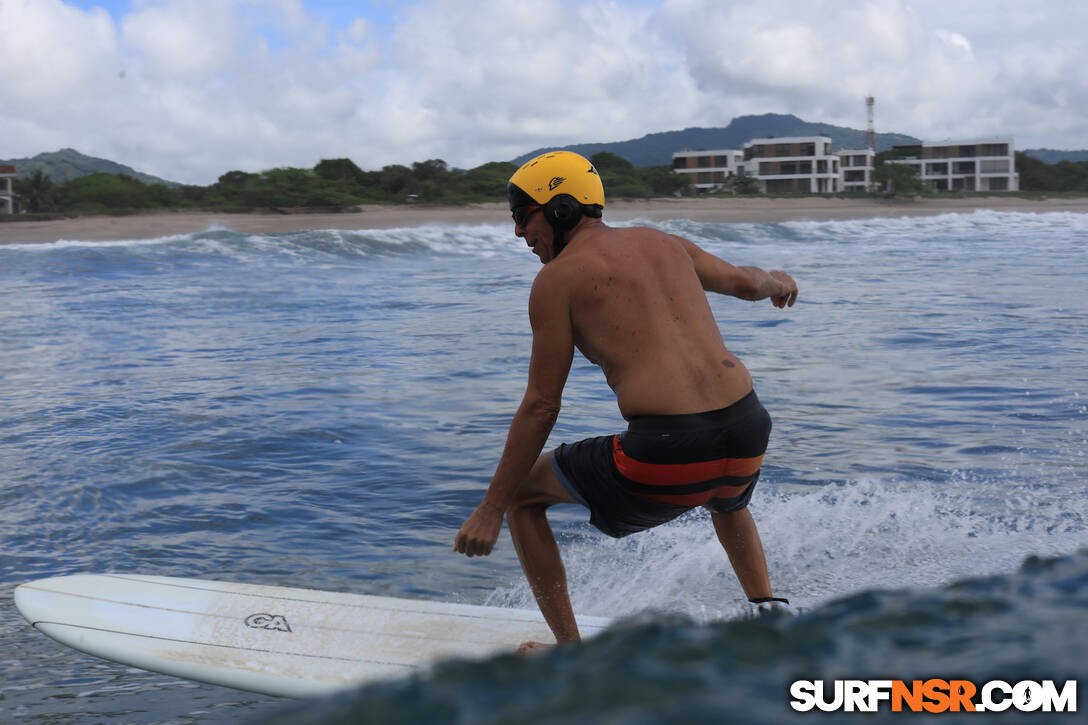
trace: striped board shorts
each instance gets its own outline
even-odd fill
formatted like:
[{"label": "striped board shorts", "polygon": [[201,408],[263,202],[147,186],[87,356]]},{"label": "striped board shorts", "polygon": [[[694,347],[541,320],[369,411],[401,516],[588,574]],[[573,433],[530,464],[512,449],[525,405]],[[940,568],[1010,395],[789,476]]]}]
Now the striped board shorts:
[{"label": "striped board shorts", "polygon": [[696,414],[632,416],[626,433],[591,438],[556,448],[552,462],[553,471],[566,491],[590,510],[590,522],[604,533],[617,539],[664,523],[699,505],[720,513],[741,510],[747,506],[758,476],[771,431],[771,418],[753,391],[727,408]]}]

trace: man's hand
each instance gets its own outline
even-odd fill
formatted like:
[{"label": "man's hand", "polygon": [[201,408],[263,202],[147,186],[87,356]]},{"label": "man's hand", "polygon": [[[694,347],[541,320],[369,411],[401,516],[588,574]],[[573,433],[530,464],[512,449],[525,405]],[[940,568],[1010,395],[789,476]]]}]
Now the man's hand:
[{"label": "man's hand", "polygon": [[475,556],[485,556],[491,553],[498,538],[503,518],[503,510],[481,504],[465,522],[456,537],[454,545],[454,551],[470,557]]},{"label": "man's hand", "polygon": [[771,296],[772,303],[778,308],[793,307],[798,295],[798,289],[796,283],[789,274],[781,270],[774,270],[769,272],[769,275],[783,286],[783,293]]}]

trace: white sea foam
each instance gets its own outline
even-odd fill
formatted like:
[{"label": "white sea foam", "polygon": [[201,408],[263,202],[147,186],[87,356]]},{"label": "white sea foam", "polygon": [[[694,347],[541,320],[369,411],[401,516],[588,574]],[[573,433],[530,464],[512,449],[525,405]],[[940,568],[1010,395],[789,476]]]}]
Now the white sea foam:
[{"label": "white sea foam", "polygon": [[[944,482],[918,481],[891,483],[875,479],[780,492],[762,483],[750,506],[759,528],[775,593],[805,608],[868,589],[930,588],[965,578],[1012,572],[1030,555],[1051,556],[1070,553],[1088,545],[1088,502],[1081,491],[1011,482],[964,481],[954,475]],[[647,610],[678,612],[702,621],[735,617],[745,611],[744,597],[713,530],[708,514],[698,510],[670,524],[616,541],[596,532],[581,534],[561,544],[575,611],[604,616],[628,616]],[[535,606],[527,585],[519,581],[492,594],[488,603],[531,608]]]},{"label": "white sea foam", "polygon": [[437,225],[343,232],[344,237],[390,245],[414,245],[438,253],[469,254],[487,256],[510,251],[524,251],[524,242],[512,234],[510,225],[483,224],[471,226],[451,226]]},{"label": "white sea foam", "polygon": [[[681,219],[658,221],[635,219],[614,223],[617,227],[649,226],[686,237],[697,243],[719,249],[735,245],[769,245],[793,249],[800,242],[810,251],[828,244],[838,248],[844,240],[869,242],[877,246],[897,246],[899,239],[937,236],[956,239],[963,236],[1003,238],[1012,235],[1046,238],[1055,225],[1060,225],[1068,234],[1088,236],[1088,215],[1069,212],[1030,213],[979,210],[969,213],[952,213],[923,217],[882,217],[852,220],[814,221],[791,221],[771,224],[749,223],[704,223]],[[245,239],[258,248],[274,248],[279,251],[296,244],[306,247],[319,240],[340,246],[347,253],[366,255],[397,249],[420,249],[438,253],[493,255],[499,253],[522,251],[523,241],[515,237],[509,224],[450,225],[437,224],[376,229],[345,230],[336,228],[285,233],[237,234],[222,225],[212,225],[202,233],[171,235],[146,239],[93,241],[73,239],[46,243],[0,245],[0,250],[49,251],[68,248],[131,247],[208,241],[208,234],[228,237],[222,241]]]},{"label": "white sea foam", "polygon": [[93,241],[64,239],[51,242],[31,243],[14,243],[0,245],[0,253],[6,251],[51,252],[66,249],[122,248],[157,245],[188,241],[196,235],[190,234],[177,234],[145,239],[123,240],[101,240]]}]

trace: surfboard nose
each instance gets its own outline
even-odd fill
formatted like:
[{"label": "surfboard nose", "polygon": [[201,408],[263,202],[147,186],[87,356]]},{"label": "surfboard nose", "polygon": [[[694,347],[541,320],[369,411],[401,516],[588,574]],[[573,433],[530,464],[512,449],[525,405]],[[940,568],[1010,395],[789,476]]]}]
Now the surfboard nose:
[{"label": "surfboard nose", "polygon": [[29,591],[26,584],[16,586],[13,596],[16,608],[23,617],[33,626],[34,622],[30,612],[33,606],[29,599],[33,596]]},{"label": "surfboard nose", "polygon": [[68,577],[59,577],[48,579],[38,580],[22,584],[15,588],[13,597],[16,608],[25,619],[33,626],[37,627],[37,623],[51,610],[50,603],[54,601],[57,593],[65,591]]},{"label": "surfboard nose", "polygon": [[[478,658],[515,649],[521,641],[549,639],[551,633],[539,612],[438,601],[408,599],[207,580],[128,574],[81,574],[29,582],[16,588],[16,608],[38,631],[67,646],[104,659],[165,674],[278,696],[309,697],[364,682],[406,676],[447,658]],[[578,617],[583,636],[591,636],[609,625],[606,619]]]}]

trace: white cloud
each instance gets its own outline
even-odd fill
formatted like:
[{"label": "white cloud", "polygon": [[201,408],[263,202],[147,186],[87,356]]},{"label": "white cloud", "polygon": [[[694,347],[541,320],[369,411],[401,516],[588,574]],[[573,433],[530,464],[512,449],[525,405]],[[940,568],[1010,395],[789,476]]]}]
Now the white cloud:
[{"label": "white cloud", "polygon": [[139,0],[116,21],[101,10],[79,10],[59,0],[0,0],[0,26],[7,30],[0,54],[6,80],[0,84],[0,157],[30,155],[68,145],[169,178],[207,184],[229,169],[259,170],[284,165],[311,166],[322,157],[349,156],[366,169],[438,157],[460,167],[513,156],[543,145],[618,140],[689,126],[725,125],[736,115],[786,111],[808,120],[863,127],[865,94],[877,96],[877,129],[928,137],[1014,135],[1019,146],[1088,147],[1086,49],[1080,30],[1088,20],[1088,4],[966,0],[761,1],[687,0],[608,2],[481,0],[471,6],[451,0],[418,0],[377,23],[361,15],[334,28],[301,0]]},{"label": "white cloud", "polygon": [[88,81],[96,86],[105,77],[117,73],[116,39],[109,16],[102,10],[87,12],[67,6],[58,0],[3,0],[0,4],[0,26],[3,30],[3,40],[0,44],[0,66],[3,70],[3,99],[8,107],[16,106],[15,111],[30,111],[44,104],[51,112],[59,111],[58,96],[74,96],[76,100],[87,94]]},{"label": "white cloud", "polygon": [[[962,66],[926,28],[922,19],[902,3],[893,0],[859,3],[812,2],[802,5],[774,0],[756,4],[724,4],[708,0],[679,0],[665,3],[661,11],[662,22],[675,46],[687,49],[688,65],[707,102],[707,112],[726,117],[763,110],[795,113],[807,119],[841,123],[857,127],[864,124],[863,96],[875,94],[885,119],[919,103],[927,93],[921,81],[926,68],[937,65],[961,74]],[[910,133],[909,123],[897,128]]]},{"label": "white cloud", "polygon": [[237,62],[236,51],[242,39],[236,16],[228,4],[224,4],[177,0],[161,5],[150,5],[126,17],[122,24],[125,43],[136,56],[146,60],[150,65],[150,72],[172,78],[214,75],[230,68]]},{"label": "white cloud", "polygon": [[467,157],[479,161],[496,158],[496,148],[508,158],[538,145],[621,138],[653,130],[654,117],[665,114],[669,123],[680,121],[682,108],[662,106],[659,102],[664,94],[681,98],[691,84],[664,65],[671,54],[646,27],[649,12],[608,3],[561,4],[557,2],[517,3],[487,0],[475,4],[471,13],[460,12],[456,2],[419,3],[393,35],[394,98],[415,107],[419,120],[410,130],[438,151],[446,138],[457,139]]},{"label": "white cloud", "polygon": [[[714,0],[666,0],[660,11],[662,25],[675,47],[686,48],[688,67],[703,93],[703,112],[726,117],[765,110],[794,113],[804,118],[860,127],[864,124],[863,95],[876,95],[878,129],[928,136],[1014,134],[1029,143],[1038,143],[1047,127],[1025,126],[1020,119],[1037,116],[1039,103],[1046,107],[1084,83],[1053,43],[1034,42],[1044,31],[1070,40],[1079,36],[1075,30],[1066,31],[1036,9],[1021,11],[1016,3],[1000,9],[991,3],[964,9],[965,3],[909,3],[904,0],[873,0],[848,4],[826,0],[803,3],[769,0],[756,4],[718,2]],[[1044,90],[1023,72],[1024,68],[1055,68]],[[988,18],[978,27],[979,47],[970,40],[978,17]],[[1083,63],[1086,52],[1078,39],[1073,56]],[[1003,9],[1010,11],[999,27],[991,19]],[[1083,129],[1079,139],[1066,139],[1067,144],[1088,145]],[[944,5],[951,5],[964,11],[945,15]],[[1082,102],[1088,102],[1083,92],[1075,92]],[[1033,40],[1019,41],[1021,32]],[[1010,64],[1010,53],[1021,57]],[[1048,125],[1059,130],[1056,118]]]},{"label": "white cloud", "polygon": [[936,29],[935,34],[938,39],[950,47],[964,52],[968,54],[972,54],[972,47],[969,41],[964,36],[959,33],[942,29]]}]

